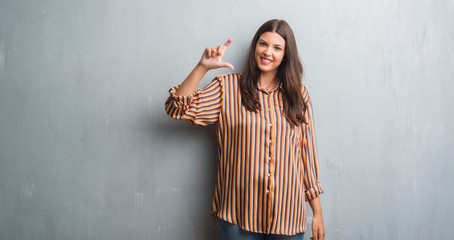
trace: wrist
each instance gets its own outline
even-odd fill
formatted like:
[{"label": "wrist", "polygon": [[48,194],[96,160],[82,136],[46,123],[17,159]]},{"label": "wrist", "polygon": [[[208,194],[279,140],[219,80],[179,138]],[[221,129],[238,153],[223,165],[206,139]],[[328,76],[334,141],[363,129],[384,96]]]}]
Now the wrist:
[{"label": "wrist", "polygon": [[313,212],[313,217],[322,217],[322,213],[320,212]]},{"label": "wrist", "polygon": [[205,71],[205,73],[209,71],[210,70],[208,66],[205,65],[200,62],[196,65],[196,69],[198,69],[202,71]]}]

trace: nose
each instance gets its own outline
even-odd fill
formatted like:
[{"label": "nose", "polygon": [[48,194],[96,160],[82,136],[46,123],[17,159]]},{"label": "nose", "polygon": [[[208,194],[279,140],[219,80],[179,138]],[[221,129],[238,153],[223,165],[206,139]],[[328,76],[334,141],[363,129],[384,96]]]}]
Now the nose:
[{"label": "nose", "polygon": [[271,53],[271,47],[267,47],[264,52],[265,54],[265,55],[269,56]]}]

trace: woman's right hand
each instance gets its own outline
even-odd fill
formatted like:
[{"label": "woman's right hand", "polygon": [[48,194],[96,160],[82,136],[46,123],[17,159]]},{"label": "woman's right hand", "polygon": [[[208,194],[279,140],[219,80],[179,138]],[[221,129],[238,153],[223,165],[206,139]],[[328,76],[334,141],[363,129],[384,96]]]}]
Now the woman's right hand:
[{"label": "woman's right hand", "polygon": [[209,70],[224,67],[234,69],[233,65],[229,63],[221,61],[223,56],[224,56],[225,52],[232,41],[230,38],[224,45],[221,45],[216,48],[206,48],[198,64],[183,82],[175,93],[177,95],[187,96],[193,93],[200,82],[207,72]]},{"label": "woman's right hand", "polygon": [[223,45],[221,45],[216,48],[206,48],[198,64],[204,66],[208,70],[225,67],[229,68],[234,69],[233,65],[231,63],[223,62],[222,59],[226,51],[230,44],[230,43],[234,40],[230,39]]}]

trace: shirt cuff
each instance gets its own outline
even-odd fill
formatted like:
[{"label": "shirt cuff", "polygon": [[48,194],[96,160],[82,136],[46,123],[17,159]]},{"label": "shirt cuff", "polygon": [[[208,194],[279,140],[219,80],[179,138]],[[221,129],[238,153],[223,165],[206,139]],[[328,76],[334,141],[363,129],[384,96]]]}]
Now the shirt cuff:
[{"label": "shirt cuff", "polygon": [[174,100],[174,102],[180,106],[184,107],[190,105],[190,104],[192,101],[194,94],[193,92],[191,95],[186,96],[180,95],[176,95],[176,91],[177,91],[180,85],[179,85],[169,89],[170,97],[170,98]]},{"label": "shirt cuff", "polygon": [[324,192],[323,191],[323,190],[319,183],[315,183],[317,184],[311,188],[306,190],[305,195],[306,193],[306,201],[311,200],[317,197]]}]

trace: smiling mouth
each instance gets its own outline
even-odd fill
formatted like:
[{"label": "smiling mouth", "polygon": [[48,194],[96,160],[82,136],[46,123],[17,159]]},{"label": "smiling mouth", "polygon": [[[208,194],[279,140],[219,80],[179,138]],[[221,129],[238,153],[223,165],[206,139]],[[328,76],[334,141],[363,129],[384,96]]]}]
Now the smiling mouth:
[{"label": "smiling mouth", "polygon": [[260,57],[261,61],[261,63],[266,65],[271,63],[273,61],[269,59],[264,57]]}]

